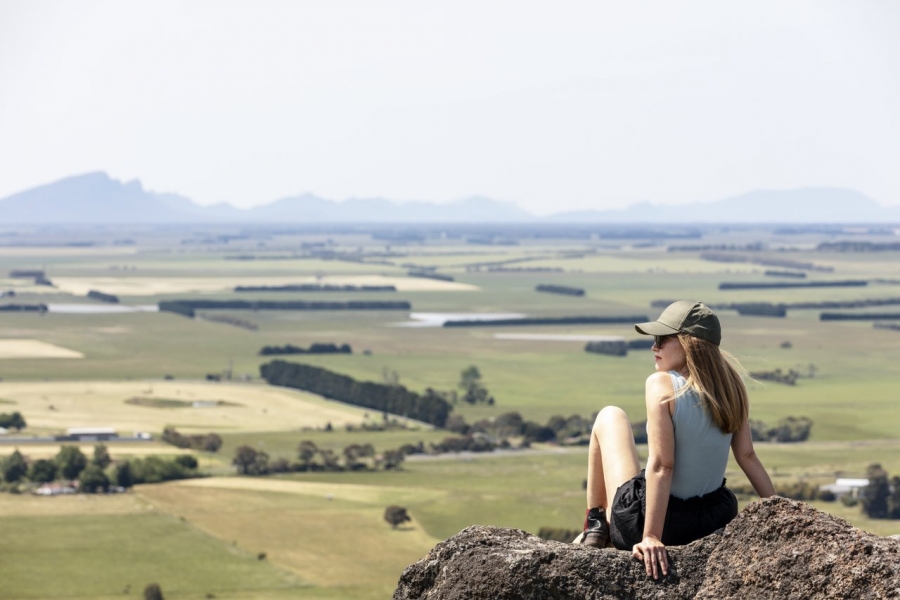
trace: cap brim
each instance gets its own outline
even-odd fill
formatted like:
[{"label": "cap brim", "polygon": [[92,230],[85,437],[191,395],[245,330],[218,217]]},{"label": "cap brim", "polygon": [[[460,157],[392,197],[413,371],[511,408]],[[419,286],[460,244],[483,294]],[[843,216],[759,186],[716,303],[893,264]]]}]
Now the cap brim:
[{"label": "cap brim", "polygon": [[645,335],[658,335],[660,336],[678,334],[678,330],[657,321],[643,323],[634,325],[636,332]]}]

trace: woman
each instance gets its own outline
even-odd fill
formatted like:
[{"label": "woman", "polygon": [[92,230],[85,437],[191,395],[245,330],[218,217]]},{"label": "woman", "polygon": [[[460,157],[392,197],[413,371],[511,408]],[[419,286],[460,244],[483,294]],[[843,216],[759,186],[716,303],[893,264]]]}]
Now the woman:
[{"label": "woman", "polygon": [[606,407],[597,415],[590,442],[587,488],[587,517],[581,543],[599,548],[610,544],[621,550],[632,550],[634,558],[644,561],[647,573],[655,578],[669,573],[665,545],[685,545],[726,525],[737,513],[737,500],[725,484],[724,475],[730,446],[737,462],[761,498],[774,495],[774,489],[767,472],[754,452],[749,425],[747,391],[738,373],[719,349],[721,330],[717,316],[701,302],[678,301],[666,308],[657,321],[635,325],[638,333],[654,336],[653,349],[657,372],[647,378],[645,392],[649,454],[645,471],[641,470],[629,419],[619,407]]}]

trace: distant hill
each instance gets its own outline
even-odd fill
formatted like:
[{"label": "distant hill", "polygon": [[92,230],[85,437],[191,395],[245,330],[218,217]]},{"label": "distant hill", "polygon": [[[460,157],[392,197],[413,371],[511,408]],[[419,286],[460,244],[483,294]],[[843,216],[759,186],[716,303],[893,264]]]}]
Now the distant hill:
[{"label": "distant hill", "polygon": [[0,225],[19,224],[236,223],[282,223],[305,224],[332,223],[702,223],[875,223],[900,222],[900,208],[886,208],[855,190],[836,188],[805,188],[793,190],[760,190],[712,202],[670,206],[640,203],[622,210],[566,212],[540,218],[511,203],[475,196],[448,203],[396,202],[381,198],[330,200],[309,193],[282,199],[249,209],[238,209],[226,203],[203,207],[178,194],[147,191],[138,180],[123,183],[100,171],[67,178],[0,199]]},{"label": "distant hill", "polygon": [[791,190],[758,190],[712,202],[672,206],[647,203],[636,204],[622,210],[569,212],[552,215],[549,220],[556,222],[661,223],[666,222],[691,223],[871,223],[900,222],[900,208],[886,208],[858,191],[840,188],[811,187]]}]

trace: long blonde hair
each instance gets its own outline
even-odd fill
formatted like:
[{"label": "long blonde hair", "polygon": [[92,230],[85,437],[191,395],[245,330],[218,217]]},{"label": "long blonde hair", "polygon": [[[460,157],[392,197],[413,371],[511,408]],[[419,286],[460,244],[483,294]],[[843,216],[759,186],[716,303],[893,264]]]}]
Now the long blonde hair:
[{"label": "long blonde hair", "polygon": [[736,433],[748,418],[749,412],[748,394],[740,373],[742,369],[737,361],[714,344],[687,334],[676,335],[685,353],[688,376],[684,390],[693,389],[700,398],[704,408],[723,433]]}]

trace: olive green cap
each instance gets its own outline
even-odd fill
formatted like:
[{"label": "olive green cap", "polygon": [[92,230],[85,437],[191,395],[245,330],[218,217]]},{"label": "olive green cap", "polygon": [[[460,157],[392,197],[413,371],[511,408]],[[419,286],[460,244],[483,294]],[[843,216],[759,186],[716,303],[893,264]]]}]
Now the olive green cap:
[{"label": "olive green cap", "polygon": [[701,302],[682,300],[673,303],[667,307],[656,321],[648,322],[634,325],[637,332],[646,335],[663,336],[684,333],[700,339],[708,341],[718,346],[721,341],[721,328],[718,318],[711,309]]}]

